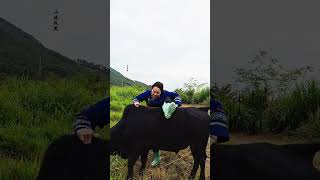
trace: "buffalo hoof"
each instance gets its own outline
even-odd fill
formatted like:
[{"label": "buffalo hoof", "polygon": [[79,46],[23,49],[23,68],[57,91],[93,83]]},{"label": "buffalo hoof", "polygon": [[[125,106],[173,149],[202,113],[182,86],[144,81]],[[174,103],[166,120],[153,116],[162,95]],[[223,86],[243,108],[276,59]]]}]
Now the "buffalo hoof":
[{"label": "buffalo hoof", "polygon": [[188,180],[195,180],[195,177],[194,176],[190,176],[189,175]]}]

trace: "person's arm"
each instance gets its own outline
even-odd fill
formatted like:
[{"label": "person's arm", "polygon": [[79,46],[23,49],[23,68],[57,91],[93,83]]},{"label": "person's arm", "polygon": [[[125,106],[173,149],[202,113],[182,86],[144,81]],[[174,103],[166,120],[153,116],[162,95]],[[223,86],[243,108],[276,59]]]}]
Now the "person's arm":
[{"label": "person's arm", "polygon": [[110,111],[110,98],[106,98],[91,106],[83,110],[76,116],[74,126],[74,130],[76,131],[82,128],[90,128],[94,130],[98,125],[101,128],[106,125],[109,124],[110,120],[110,115],[109,117]]},{"label": "person's arm", "polygon": [[229,140],[229,130],[227,118],[220,102],[210,99],[210,117],[211,115],[210,124],[210,141],[216,143],[220,143],[225,142]]},{"label": "person's arm", "polygon": [[225,113],[222,111],[218,111],[220,112],[215,112],[211,114],[210,129],[210,136],[214,137],[215,135],[217,143],[221,143],[224,142],[229,141],[229,131],[228,122]]},{"label": "person's arm", "polygon": [[141,101],[145,100],[149,97],[151,96],[151,91],[150,90],[146,90],[146,91],[140,94],[133,99],[133,104],[136,104],[134,105],[139,104],[140,104]]},{"label": "person's arm", "polygon": [[175,103],[176,104],[179,106],[181,106],[182,102],[179,94],[175,92],[167,92],[169,97],[171,98],[169,99],[172,99]]},{"label": "person's arm", "polygon": [[[76,116],[74,124],[74,130],[80,139],[81,140],[85,143],[90,143],[91,141],[91,137],[93,134],[94,129],[95,130],[96,126],[99,126],[101,128],[110,123],[110,99],[109,97],[83,110]],[[85,136],[89,138],[86,140]]]}]

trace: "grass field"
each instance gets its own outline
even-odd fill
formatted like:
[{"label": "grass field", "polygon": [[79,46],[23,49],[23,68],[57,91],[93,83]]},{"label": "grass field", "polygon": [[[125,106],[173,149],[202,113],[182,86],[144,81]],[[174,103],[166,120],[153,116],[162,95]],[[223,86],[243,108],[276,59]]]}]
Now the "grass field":
[{"label": "grass field", "polygon": [[[62,135],[72,133],[74,117],[81,110],[88,105],[93,104],[107,95],[106,89],[108,88],[108,84],[102,82],[99,83],[84,79],[52,79],[45,81],[36,81],[18,78],[8,78],[0,81],[0,180],[7,180],[19,179],[24,180],[35,179],[38,173],[43,155],[48,145],[56,138]],[[99,131],[103,134],[107,134],[104,129]]]},{"label": "grass field", "polygon": [[[98,101],[107,96],[109,84],[105,82],[101,82],[83,78],[57,79],[52,78],[44,81],[36,81],[25,78],[1,78],[0,83],[0,179],[35,179],[38,173],[43,154],[50,143],[59,136],[72,133],[72,125],[76,114],[84,108]],[[289,132],[289,135],[312,137],[320,137],[320,109],[320,87],[318,82],[311,82],[305,85],[297,85],[290,93],[267,102],[269,106],[261,106],[263,126],[265,133]],[[144,179],[179,179],[188,177],[193,161],[188,148],[176,154],[168,152],[162,152],[162,164],[156,168],[151,168],[152,152],[150,151],[147,164],[147,171]],[[235,100],[226,96],[221,99],[230,121],[230,125],[233,129],[245,132],[249,128],[250,122],[259,120],[255,109],[261,102],[252,101],[260,94],[254,93],[255,97],[250,92],[244,94],[240,107],[242,117],[238,120],[238,105]],[[111,103],[110,126],[114,126],[120,119],[125,106],[132,103],[132,98],[146,89],[139,87],[119,87],[113,86],[110,90]],[[127,161],[117,156],[111,156],[111,179],[124,179],[127,173]],[[108,128],[97,131],[104,138],[108,137]],[[134,173],[138,174],[136,169]]]}]

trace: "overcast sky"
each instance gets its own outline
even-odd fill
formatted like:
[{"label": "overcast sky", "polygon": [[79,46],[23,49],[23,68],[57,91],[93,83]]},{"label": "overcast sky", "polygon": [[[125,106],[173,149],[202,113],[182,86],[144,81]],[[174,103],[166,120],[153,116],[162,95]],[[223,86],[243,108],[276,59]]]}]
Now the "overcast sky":
[{"label": "overcast sky", "polygon": [[[256,50],[262,48],[267,50],[273,56],[279,59],[282,64],[291,67],[298,67],[309,64],[319,70],[320,44],[320,0],[211,0],[211,12],[213,16],[211,20],[211,56],[209,52],[210,34],[209,0],[111,0],[111,42],[111,66],[133,79],[150,84],[158,80],[163,81],[167,89],[181,87],[191,76],[202,82],[209,82],[209,69],[212,76],[211,80],[223,84],[232,82],[235,67],[245,66],[247,61],[256,55]],[[71,58],[87,58],[95,63],[107,65],[108,26],[107,1],[103,0],[90,1],[84,0],[31,0],[27,1],[15,0],[1,0],[0,9],[0,16],[34,36],[46,46]],[[60,12],[60,32],[56,33],[52,31],[52,23],[53,12],[57,7]],[[125,73],[126,65],[129,65],[129,73]],[[320,77],[318,71],[312,77]]]},{"label": "overcast sky", "polygon": [[212,0],[212,5],[211,12],[213,16],[211,23],[213,41],[211,41],[212,50],[211,53],[211,68],[212,82],[216,82],[219,84],[224,84],[232,82],[232,77],[234,76],[233,69],[236,67],[245,67],[247,61],[253,58],[256,54],[258,49],[265,49],[282,64],[291,68],[301,67],[307,65],[313,66],[316,70],[309,78],[319,78],[320,44],[320,25],[319,21],[320,13],[320,1],[316,0]]},{"label": "overcast sky", "polygon": [[[97,0],[93,1],[83,0],[29,0],[25,1],[21,0],[0,0],[0,16],[28,33],[32,35],[47,47],[56,51],[72,59],[79,58],[85,58],[98,64],[108,65],[107,44],[108,46],[108,30],[107,26],[109,17],[107,13],[108,9],[106,0]],[[53,32],[53,13],[57,7],[60,12],[59,32]]]},{"label": "overcast sky", "polygon": [[[210,75],[210,0],[163,0],[159,1],[153,0],[111,0],[110,8],[111,12],[110,23],[110,42],[111,48],[110,52],[111,60],[111,66],[129,78],[151,84],[157,81],[162,81],[166,89],[171,90],[182,87],[190,78],[194,78],[202,83],[209,83]],[[126,72],[127,64],[130,71]]]}]

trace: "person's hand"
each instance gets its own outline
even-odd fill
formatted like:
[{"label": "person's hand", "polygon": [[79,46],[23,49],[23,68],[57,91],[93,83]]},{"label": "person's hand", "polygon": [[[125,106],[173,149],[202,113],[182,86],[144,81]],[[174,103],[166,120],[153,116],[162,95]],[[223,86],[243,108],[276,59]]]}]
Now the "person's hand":
[{"label": "person's hand", "polygon": [[140,105],[140,103],[138,102],[134,102],[134,106],[137,107],[141,106]]},{"label": "person's hand", "polygon": [[213,135],[210,135],[210,146],[213,144],[217,143],[217,137]]},{"label": "person's hand", "polygon": [[84,128],[77,130],[76,133],[79,139],[85,144],[90,144],[92,142],[92,138],[94,134],[94,131],[92,129],[88,128]]}]

